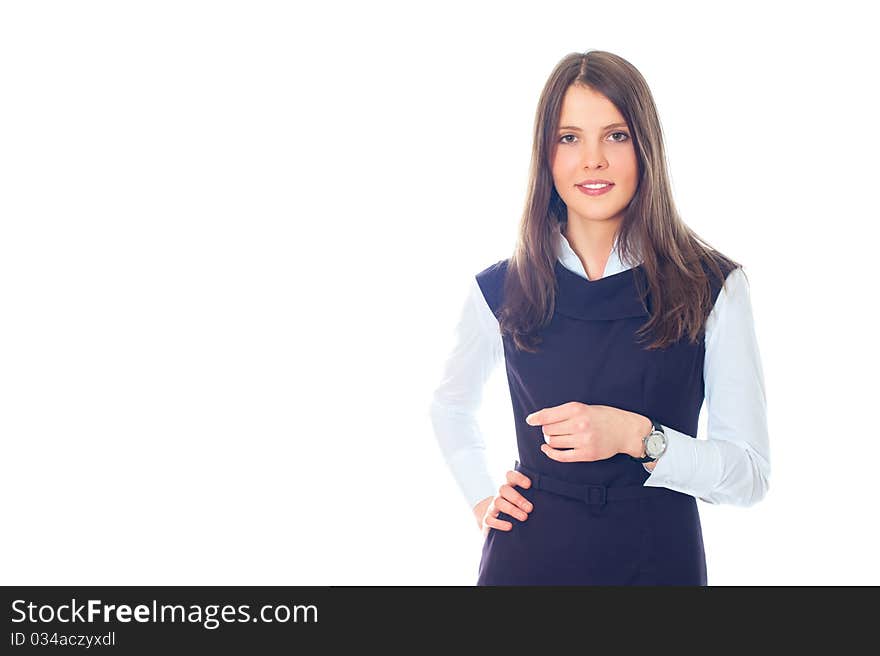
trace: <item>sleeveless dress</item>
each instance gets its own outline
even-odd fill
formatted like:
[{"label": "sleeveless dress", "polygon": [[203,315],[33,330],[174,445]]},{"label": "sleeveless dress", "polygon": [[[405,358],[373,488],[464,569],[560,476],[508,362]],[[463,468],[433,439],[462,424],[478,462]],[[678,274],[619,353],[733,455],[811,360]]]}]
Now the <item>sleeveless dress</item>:
[{"label": "sleeveless dress", "polygon": [[[643,415],[687,435],[696,436],[704,392],[703,367],[705,352],[703,339],[692,345],[686,337],[662,350],[646,350],[650,335],[639,345],[635,331],[650,318],[650,295],[646,307],[639,298],[636,277],[647,288],[643,265],[590,282],[555,261],[556,305],[551,321],[538,333],[543,339],[536,353],[518,351],[508,336],[501,338],[514,417],[519,459],[513,465],[532,480],[531,488],[515,488],[534,505],[525,522],[500,511],[497,517],[514,525],[509,531],[490,528],[483,545],[476,585],[708,585],[701,525],[695,497],[663,487],[642,486],[649,474],[641,464],[623,452],[597,462],[557,462],[539,450],[545,442],[541,425],[529,426],[524,418],[537,410],[570,402],[611,406]],[[477,281],[490,309],[498,318],[509,260],[502,260],[477,273]],[[723,282],[709,271],[713,305]]]}]

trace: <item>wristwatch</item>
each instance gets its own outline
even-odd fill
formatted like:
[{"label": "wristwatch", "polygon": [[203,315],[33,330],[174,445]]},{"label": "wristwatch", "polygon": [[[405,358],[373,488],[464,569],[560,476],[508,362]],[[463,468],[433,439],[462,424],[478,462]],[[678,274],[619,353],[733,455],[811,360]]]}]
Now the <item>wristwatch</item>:
[{"label": "wristwatch", "polygon": [[637,462],[644,463],[656,461],[665,451],[667,447],[667,438],[660,424],[655,420],[651,419],[652,425],[652,429],[650,433],[643,438],[643,448],[646,456],[641,457],[630,456]]}]

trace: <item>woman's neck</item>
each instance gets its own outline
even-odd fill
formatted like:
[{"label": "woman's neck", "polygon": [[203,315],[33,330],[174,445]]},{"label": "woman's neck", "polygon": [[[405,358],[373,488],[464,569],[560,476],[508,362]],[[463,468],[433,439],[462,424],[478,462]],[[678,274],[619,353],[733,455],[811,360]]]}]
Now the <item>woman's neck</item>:
[{"label": "woman's neck", "polygon": [[620,222],[603,221],[603,222],[575,223],[567,221],[562,230],[564,236],[581,261],[589,279],[594,280],[603,277],[606,265],[613,247],[615,239]]}]

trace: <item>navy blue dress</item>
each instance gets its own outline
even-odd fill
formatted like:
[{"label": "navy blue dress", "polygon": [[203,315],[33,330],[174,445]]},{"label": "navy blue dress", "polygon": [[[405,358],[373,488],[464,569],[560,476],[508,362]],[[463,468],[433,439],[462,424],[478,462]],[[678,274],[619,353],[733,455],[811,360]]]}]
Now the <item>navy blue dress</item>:
[{"label": "navy blue dress", "polygon": [[[557,462],[539,450],[544,441],[542,427],[527,425],[525,417],[538,410],[572,401],[610,406],[641,414],[688,435],[696,436],[704,394],[703,365],[705,353],[703,339],[692,345],[686,336],[666,349],[649,350],[637,342],[636,330],[649,319],[650,295],[645,308],[638,295],[636,276],[647,286],[642,265],[591,282],[555,261],[557,291],[555,312],[549,324],[538,333],[544,338],[537,353],[519,352],[506,334],[502,339],[518,445],[517,468],[532,480],[531,488],[515,488],[534,505],[525,522],[500,511],[497,518],[513,523],[511,531],[490,528],[483,545],[476,585],[708,585],[700,518],[695,497],[668,488],[642,486],[649,474],[640,463],[621,452],[605,460],[586,462]],[[508,260],[498,261],[475,276],[485,298],[496,317],[500,309]],[[710,273],[714,304],[723,283]]]}]

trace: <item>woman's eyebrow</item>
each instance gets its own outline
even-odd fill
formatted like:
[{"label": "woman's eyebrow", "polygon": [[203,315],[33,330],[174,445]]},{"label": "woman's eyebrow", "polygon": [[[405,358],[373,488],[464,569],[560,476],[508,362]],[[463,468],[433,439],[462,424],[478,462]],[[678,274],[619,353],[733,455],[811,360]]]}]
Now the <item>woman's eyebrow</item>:
[{"label": "woman's eyebrow", "polygon": [[[613,123],[603,127],[602,130],[605,130],[614,127],[627,127],[626,123],[619,122],[617,123]],[[574,126],[560,126],[559,130],[565,130],[582,131],[580,127]]]}]

